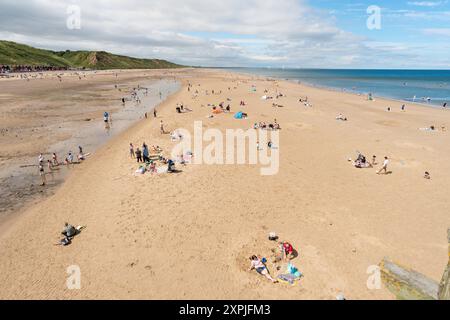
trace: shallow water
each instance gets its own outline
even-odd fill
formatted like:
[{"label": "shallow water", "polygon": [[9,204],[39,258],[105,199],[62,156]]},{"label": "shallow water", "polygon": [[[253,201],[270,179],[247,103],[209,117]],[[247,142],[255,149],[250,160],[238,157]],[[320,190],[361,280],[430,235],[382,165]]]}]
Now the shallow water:
[{"label": "shallow water", "polygon": [[[173,80],[158,80],[142,84],[138,94],[142,102],[138,105],[132,100],[127,101],[125,107],[111,114],[111,124],[108,129],[101,119],[82,122],[77,121],[65,122],[64,126],[58,125],[49,128],[51,132],[68,133],[70,138],[58,142],[48,147],[45,159],[51,159],[51,155],[54,151],[58,156],[59,162],[63,162],[69,151],[73,153],[75,160],[78,154],[78,146],[82,146],[84,153],[94,154],[99,147],[144,117],[146,111],[149,117],[153,117],[153,109],[168,97],[180,89],[180,83]],[[34,157],[26,158],[21,163],[4,167],[0,172],[0,223],[14,212],[33,201],[39,201],[55,192],[56,188],[64,181],[70,169],[63,165],[58,167],[51,174],[45,164],[47,184],[45,187],[40,186],[41,181],[38,171],[38,154]],[[144,94],[147,87],[148,95]]]}]

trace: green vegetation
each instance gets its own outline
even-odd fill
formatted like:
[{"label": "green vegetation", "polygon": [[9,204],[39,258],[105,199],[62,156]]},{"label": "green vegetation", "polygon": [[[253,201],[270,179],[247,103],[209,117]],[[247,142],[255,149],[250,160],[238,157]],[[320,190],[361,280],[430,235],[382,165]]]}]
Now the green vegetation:
[{"label": "green vegetation", "polygon": [[110,69],[155,69],[178,68],[182,66],[164,60],[152,59],[140,59],[117,55],[102,51],[66,51],[58,52],[34,48],[29,46],[7,41],[0,41],[0,65],[18,65],[63,67],[74,68],[84,68],[101,70]]}]

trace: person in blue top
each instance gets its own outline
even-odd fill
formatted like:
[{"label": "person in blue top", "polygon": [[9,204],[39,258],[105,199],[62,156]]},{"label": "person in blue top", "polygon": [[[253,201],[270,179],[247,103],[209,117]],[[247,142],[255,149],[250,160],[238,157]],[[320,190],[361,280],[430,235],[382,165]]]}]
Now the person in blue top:
[{"label": "person in blue top", "polygon": [[143,148],[142,152],[144,164],[145,163],[150,161],[149,154],[148,146],[144,143],[142,148]]}]

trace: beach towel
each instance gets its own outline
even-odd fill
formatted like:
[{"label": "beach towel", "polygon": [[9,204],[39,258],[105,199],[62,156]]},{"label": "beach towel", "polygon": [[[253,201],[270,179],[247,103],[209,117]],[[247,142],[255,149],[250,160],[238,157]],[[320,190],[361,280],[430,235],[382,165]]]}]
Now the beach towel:
[{"label": "beach towel", "polygon": [[157,170],[157,174],[161,174],[169,172],[168,171],[168,170],[167,166],[161,166],[163,167],[158,167]]},{"label": "beach towel", "polygon": [[302,276],[298,277],[292,274],[282,274],[278,276],[278,280],[279,280],[284,283],[287,283],[291,285],[296,285]]}]

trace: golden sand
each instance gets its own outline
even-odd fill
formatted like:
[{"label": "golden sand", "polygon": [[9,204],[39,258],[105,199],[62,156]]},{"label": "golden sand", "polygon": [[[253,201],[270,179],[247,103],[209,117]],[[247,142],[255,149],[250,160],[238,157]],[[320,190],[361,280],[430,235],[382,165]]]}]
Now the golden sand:
[{"label": "golden sand", "polygon": [[[165,101],[159,109],[159,118],[144,120],[105,145],[82,165],[75,168],[63,186],[50,198],[28,209],[0,237],[0,298],[57,299],[333,299],[341,292],[349,299],[394,299],[386,289],[369,290],[367,269],[386,256],[439,281],[447,261],[446,231],[450,223],[448,192],[450,181],[450,164],[449,131],[427,132],[418,129],[422,127],[450,125],[450,112],[408,104],[406,113],[400,111],[401,103],[380,99],[369,101],[363,96],[323,90],[292,83],[208,70],[172,71],[184,84],[183,89]],[[173,174],[134,176],[137,165],[128,155],[128,143],[158,145],[168,152],[173,146],[170,137],[159,133],[159,121],[163,120],[168,130],[179,128],[191,129],[195,120],[202,120],[204,128],[251,128],[254,122],[272,122],[275,117],[280,125],[280,170],[276,176],[261,176],[258,165],[190,165],[179,168],[184,172]],[[300,255],[293,262],[305,276],[297,285],[273,284],[254,272],[248,272],[250,254],[269,256],[274,245],[266,238],[271,230],[294,245]],[[356,149],[370,158],[375,153],[380,163],[385,155],[391,159],[391,175],[375,175],[376,169],[356,169],[347,160],[356,156]],[[88,227],[67,247],[54,246],[65,221]],[[67,290],[67,267],[78,264],[81,271],[81,290]],[[212,110],[206,105],[219,103],[231,99],[232,112],[207,119]],[[265,88],[274,96],[275,89],[287,96],[274,101],[261,99]],[[175,114],[175,105],[182,102],[194,112]],[[201,93],[195,100],[187,89],[187,80]],[[232,113],[240,110],[249,114],[249,119],[235,120]],[[297,100],[306,96],[314,107],[306,107]],[[340,112],[349,118],[347,122],[334,120]],[[204,95],[205,90],[223,91],[220,95]],[[422,178],[425,171],[431,172],[431,181]],[[272,108],[272,102],[280,103],[284,108]],[[241,99],[248,104],[239,108]],[[249,90],[256,85],[257,93]],[[276,274],[269,262],[269,269]]]}]

